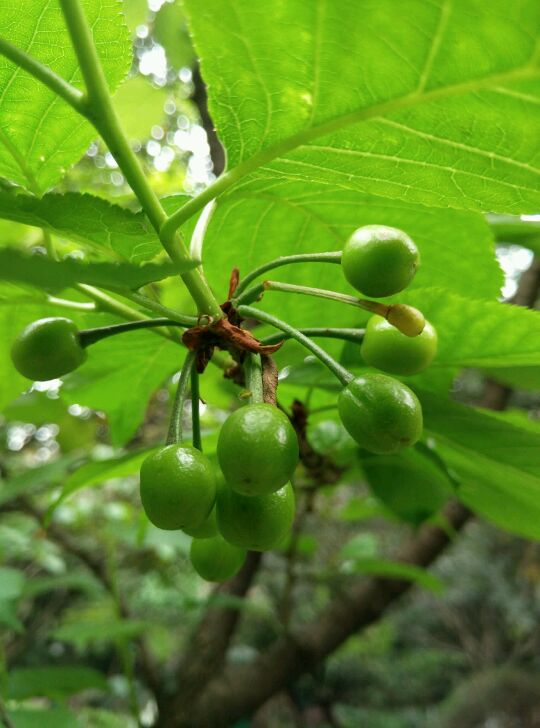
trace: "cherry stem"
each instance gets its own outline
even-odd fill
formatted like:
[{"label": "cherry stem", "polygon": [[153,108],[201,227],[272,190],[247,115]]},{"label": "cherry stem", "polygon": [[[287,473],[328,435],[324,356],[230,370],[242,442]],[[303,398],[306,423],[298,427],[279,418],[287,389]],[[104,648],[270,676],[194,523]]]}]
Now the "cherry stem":
[{"label": "cherry stem", "polygon": [[296,328],[266,312],[250,306],[242,305],[237,308],[238,314],[245,318],[253,318],[262,322],[267,323],[284,332],[304,346],[322,362],[338,379],[345,386],[353,379],[353,375],[341,365],[323,349]]},{"label": "cherry stem", "polygon": [[166,443],[167,445],[179,443],[183,442],[183,429],[182,425],[184,404],[186,399],[191,372],[196,358],[196,352],[188,351],[181,370],[172,411],[170,423]]},{"label": "cherry stem", "polygon": [[236,290],[236,298],[244,291],[251,282],[264,273],[273,269],[291,264],[310,262],[327,263],[340,264],[342,254],[339,250],[338,252],[306,253],[279,257],[259,266],[248,273],[240,282]]},{"label": "cherry stem", "polygon": [[330,290],[268,280],[249,289],[241,296],[236,299],[238,304],[255,301],[267,290],[313,296],[347,304],[382,316],[386,318],[391,308],[391,304],[387,304],[375,301],[364,299],[360,299],[354,296],[340,293]]},{"label": "cherry stem", "polygon": [[246,386],[250,393],[251,403],[260,403],[264,402],[264,395],[262,377],[262,364],[260,355],[247,352],[244,363]]},{"label": "cherry stem", "polygon": [[173,326],[186,328],[186,325],[170,319],[164,318],[149,319],[129,322],[114,325],[83,330],[78,332],[79,340],[82,347],[85,348],[103,339],[127,332],[140,329],[169,326]]},{"label": "cherry stem", "polygon": [[[310,328],[302,328],[297,330],[308,337],[332,338],[347,341],[358,344],[362,343],[365,333],[365,329],[361,328],[325,328],[314,327]],[[291,338],[289,334],[281,331],[270,335],[261,340],[261,344],[270,345]]]},{"label": "cherry stem", "polygon": [[191,403],[192,407],[191,411],[192,421],[192,446],[202,452],[202,445],[200,423],[200,404],[199,381],[199,375],[193,361],[191,368]]}]

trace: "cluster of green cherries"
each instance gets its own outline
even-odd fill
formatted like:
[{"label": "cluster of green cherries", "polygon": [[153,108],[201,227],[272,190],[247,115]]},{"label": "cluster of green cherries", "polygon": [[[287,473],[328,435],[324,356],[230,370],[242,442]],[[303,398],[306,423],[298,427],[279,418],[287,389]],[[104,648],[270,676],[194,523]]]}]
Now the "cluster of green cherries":
[{"label": "cluster of green cherries", "polygon": [[278,547],[290,532],[295,512],[295,498],[290,479],[298,463],[298,443],[296,434],[287,416],[273,405],[262,402],[246,405],[230,415],[223,425],[218,438],[217,455],[224,482],[218,485],[212,464],[199,449],[179,444],[168,445],[146,458],[141,467],[140,488],[141,500],[149,520],[157,527],[169,530],[181,529],[193,538],[189,556],[195,569],[207,581],[221,581],[232,577],[242,565],[248,550],[265,551]]},{"label": "cluster of green cherries", "polygon": [[[297,436],[287,416],[279,409],[265,402],[253,400],[232,413],[222,426],[218,439],[217,456],[221,473],[219,484],[210,461],[199,449],[178,442],[167,445],[148,456],[141,467],[140,482],[141,501],[149,519],[158,529],[181,530],[193,537],[190,556],[194,569],[207,581],[222,581],[232,577],[241,567],[249,550],[267,551],[283,544],[292,527],[295,511],[295,496],[290,480],[297,466],[299,457]],[[387,307],[388,316],[373,315],[368,322],[361,344],[362,362],[380,371],[347,376],[338,399],[338,412],[345,429],[363,449],[378,454],[394,453],[417,442],[422,432],[422,408],[414,392],[403,382],[388,375],[411,375],[420,372],[432,362],[437,350],[437,333],[417,310],[398,305]],[[418,250],[409,236],[396,228],[369,224],[356,230],[348,240],[341,255],[341,266],[346,279],[361,294],[374,298],[390,296],[404,290],[413,279],[419,264]],[[41,381],[60,377],[80,366],[86,358],[86,347],[107,336],[137,327],[141,322],[81,331],[69,319],[57,317],[35,321],[21,332],[12,346],[12,359],[17,370],[29,379]],[[164,321],[152,319],[145,325],[165,325]]]}]

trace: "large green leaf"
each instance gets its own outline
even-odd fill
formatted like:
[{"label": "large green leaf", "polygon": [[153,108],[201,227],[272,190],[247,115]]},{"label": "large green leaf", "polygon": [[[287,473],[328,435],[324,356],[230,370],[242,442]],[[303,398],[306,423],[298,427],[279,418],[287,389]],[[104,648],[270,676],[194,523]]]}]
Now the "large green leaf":
[{"label": "large green leaf", "polygon": [[208,83],[212,116],[227,150],[230,168],[243,165],[228,183],[239,182],[242,189],[288,196],[291,183],[302,182],[355,190],[427,205],[502,212],[536,212],[540,202],[538,179],[538,70],[535,46],[540,20],[540,6],[533,0],[511,3],[504,0],[438,0],[434,2],[381,0],[343,0],[339,3],[271,0],[263,5],[232,0],[187,0],[187,8],[204,77]]},{"label": "large green leaf", "polygon": [[147,331],[134,331],[121,336],[112,337],[94,345],[88,359],[81,367],[66,378],[63,390],[65,397],[71,401],[107,413],[113,444],[122,444],[133,435],[142,420],[152,393],[172,374],[181,368],[185,350],[173,342]]},{"label": "large green leaf", "polygon": [[41,198],[14,190],[0,189],[0,217],[48,230],[60,236],[124,258],[134,262],[141,262],[151,259],[162,249],[158,239],[150,224],[143,214],[133,212],[88,194],[71,193],[61,194],[48,193]]},{"label": "large green leaf", "polygon": [[0,248],[0,280],[23,283],[45,289],[49,292],[58,292],[71,287],[78,283],[84,283],[114,289],[137,289],[152,282],[159,281],[195,267],[198,263],[188,260],[179,265],[170,261],[159,264],[150,263],[140,266],[125,262],[119,263],[86,263],[72,258],[56,261],[44,256],[28,255],[17,249],[7,248]]},{"label": "large green leaf", "polygon": [[165,115],[164,106],[168,94],[165,89],[152,85],[149,80],[141,76],[133,76],[124,83],[115,94],[113,102],[123,128],[129,139],[144,140],[150,138],[152,126],[162,123]]},{"label": "large green leaf", "polygon": [[[0,134],[0,174],[37,193],[44,191],[58,181],[67,167],[79,159],[96,133],[88,123],[51,91],[11,62],[2,57],[0,61],[0,115],[2,119]],[[0,35],[39,60],[78,88],[83,88],[79,68],[58,3],[47,0],[11,0],[0,5]],[[119,3],[108,0],[83,0],[83,4],[110,89],[114,89],[127,74],[131,58],[131,44],[129,34],[121,16]]]},{"label": "large green leaf", "polygon": [[100,460],[92,460],[83,464],[64,481],[61,493],[57,499],[51,506],[48,513],[48,518],[50,518],[55,509],[68,497],[72,494],[83,488],[94,486],[116,478],[124,478],[139,472],[142,462],[154,450],[153,448],[130,452],[111,458]]},{"label": "large green leaf", "polygon": [[472,408],[421,391],[420,396],[424,413],[426,433],[435,439],[437,448],[451,468],[456,471],[462,484],[457,493],[460,499],[476,512],[504,529],[529,538],[540,539],[540,433]]},{"label": "large green leaf", "polygon": [[49,697],[55,699],[60,699],[68,697],[84,690],[90,689],[103,691],[107,690],[107,682],[104,675],[89,667],[75,666],[53,666],[49,665],[45,667],[21,668],[11,671],[8,676],[7,691],[9,699],[22,700],[33,697]]},{"label": "large green leaf", "polygon": [[490,301],[481,301],[465,298],[437,289],[403,292],[398,298],[419,308],[437,329],[439,341],[438,353],[429,370],[469,367],[485,368],[530,367],[538,364],[540,357],[540,316],[538,312],[521,307]]},{"label": "large green leaf", "polygon": [[[477,298],[496,298],[502,283],[502,274],[495,259],[492,233],[482,217],[473,213],[450,210],[432,210],[399,201],[389,201],[329,187],[311,192],[302,185],[296,185],[292,197],[285,199],[271,192],[262,194],[234,193],[219,202],[208,229],[204,246],[205,270],[215,290],[223,296],[226,292],[229,274],[233,266],[239,266],[241,274],[279,255],[341,249],[346,239],[355,228],[365,224],[383,223],[404,229],[413,237],[421,252],[421,265],[410,289],[438,286],[467,296],[473,290]],[[349,325],[358,321],[358,310],[325,301],[324,306],[312,299],[271,292],[267,294],[263,306],[294,324]],[[266,275],[270,278],[355,293],[346,282],[338,265],[303,264],[280,268]]]}]

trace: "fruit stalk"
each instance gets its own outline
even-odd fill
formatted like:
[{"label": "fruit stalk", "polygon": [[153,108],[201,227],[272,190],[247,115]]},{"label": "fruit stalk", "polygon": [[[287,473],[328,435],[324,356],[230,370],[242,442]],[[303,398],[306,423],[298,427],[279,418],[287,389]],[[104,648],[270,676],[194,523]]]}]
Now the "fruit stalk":
[{"label": "fruit stalk", "polygon": [[338,379],[344,386],[353,379],[353,376],[332,357],[327,352],[298,330],[287,323],[277,318],[272,315],[250,306],[242,305],[237,310],[240,315],[247,318],[251,317],[262,322],[267,323],[284,332],[304,346],[322,362]]},{"label": "fruit stalk", "polygon": [[184,403],[186,398],[191,372],[195,361],[196,353],[192,351],[188,351],[181,370],[172,411],[169,429],[166,442],[167,445],[181,443],[183,439],[183,429],[182,424]]}]

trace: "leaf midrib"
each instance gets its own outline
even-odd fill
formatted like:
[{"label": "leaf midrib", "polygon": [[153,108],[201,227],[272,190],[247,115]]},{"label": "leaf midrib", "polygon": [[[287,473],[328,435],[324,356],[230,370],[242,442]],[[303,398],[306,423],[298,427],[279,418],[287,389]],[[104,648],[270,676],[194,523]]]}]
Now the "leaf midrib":
[{"label": "leaf midrib", "polygon": [[341,115],[323,123],[303,130],[257,153],[220,177],[202,193],[188,202],[169,218],[169,222],[165,224],[163,231],[179,227],[200,210],[205,204],[226,192],[239,181],[265,164],[313,140],[338,131],[348,126],[399,111],[414,107],[421,104],[462,94],[474,92],[511,81],[522,80],[538,75],[539,70],[534,63],[535,53],[528,64],[499,74],[495,74],[432,90],[425,93],[417,90],[410,93],[374,106],[360,109]]}]

